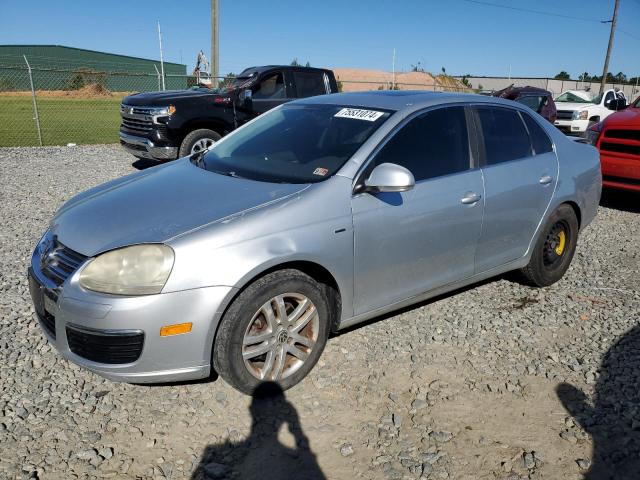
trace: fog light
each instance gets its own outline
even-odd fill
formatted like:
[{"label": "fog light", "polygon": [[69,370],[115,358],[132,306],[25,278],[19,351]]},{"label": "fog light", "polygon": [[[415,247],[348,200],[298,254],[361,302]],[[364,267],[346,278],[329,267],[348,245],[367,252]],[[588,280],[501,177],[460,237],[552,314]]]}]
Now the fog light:
[{"label": "fog light", "polygon": [[187,322],[189,323],[185,323],[163,326],[160,330],[160,336],[163,337],[176,335],[183,334],[191,332],[192,328],[192,322]]}]

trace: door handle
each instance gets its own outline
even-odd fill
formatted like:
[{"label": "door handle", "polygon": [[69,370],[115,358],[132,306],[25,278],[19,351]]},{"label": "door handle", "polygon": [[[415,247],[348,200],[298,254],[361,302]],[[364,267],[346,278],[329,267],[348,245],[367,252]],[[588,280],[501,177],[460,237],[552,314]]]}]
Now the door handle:
[{"label": "door handle", "polygon": [[481,198],[482,197],[474,192],[469,192],[460,200],[462,204],[468,205],[472,205],[477,203]]},{"label": "door handle", "polygon": [[548,175],[544,175],[540,178],[539,183],[543,185],[547,185],[551,183],[553,180],[554,179],[550,176]]}]

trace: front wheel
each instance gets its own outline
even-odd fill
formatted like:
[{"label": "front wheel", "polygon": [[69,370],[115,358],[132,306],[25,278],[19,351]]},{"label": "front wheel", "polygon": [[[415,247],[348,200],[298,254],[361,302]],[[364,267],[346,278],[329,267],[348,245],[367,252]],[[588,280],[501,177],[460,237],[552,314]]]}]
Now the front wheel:
[{"label": "front wheel", "polygon": [[202,152],[215,144],[222,137],[216,132],[209,129],[199,129],[193,131],[186,135],[181,144],[179,151],[179,157],[181,158],[190,155]]},{"label": "front wheel", "polygon": [[288,269],[268,274],[247,287],[233,302],[221,320],[213,351],[213,364],[216,372],[232,386],[247,394],[252,394],[261,382],[277,382],[284,391],[299,383],[309,372],[317,362],[326,344],[329,332],[330,316],[329,303],[324,288],[307,275],[297,270]]},{"label": "front wheel", "polygon": [[526,283],[533,286],[540,287],[548,286],[560,280],[567,270],[575,253],[579,227],[575,212],[571,206],[563,204],[553,213],[543,228],[534,248],[529,264],[521,270]]}]

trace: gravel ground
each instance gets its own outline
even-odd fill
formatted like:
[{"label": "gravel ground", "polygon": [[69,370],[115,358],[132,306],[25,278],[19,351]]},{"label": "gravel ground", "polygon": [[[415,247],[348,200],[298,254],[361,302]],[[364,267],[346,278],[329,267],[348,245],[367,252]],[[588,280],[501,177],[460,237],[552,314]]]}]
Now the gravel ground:
[{"label": "gravel ground", "polygon": [[640,196],[606,195],[596,221],[582,234],[572,266],[563,281],[547,289],[530,289],[502,277],[371,322],[332,338],[319,364],[301,385],[272,400],[251,400],[219,380],[173,385],[143,386],[109,382],[60,358],[40,333],[28,293],[25,273],[32,249],[58,206],[77,192],[134,170],[131,158],[115,146],[0,149],[0,263],[0,478],[223,478],[504,479],[609,478],[600,472],[617,470],[616,478],[640,478],[640,437],[640,330],[640,290],[637,283],[640,264]]}]

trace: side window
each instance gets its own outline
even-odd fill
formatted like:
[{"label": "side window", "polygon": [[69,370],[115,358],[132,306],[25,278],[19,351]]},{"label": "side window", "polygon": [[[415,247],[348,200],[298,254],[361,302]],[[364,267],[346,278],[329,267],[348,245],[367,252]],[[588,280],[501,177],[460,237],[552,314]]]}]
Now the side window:
[{"label": "side window", "polygon": [[478,107],[477,110],[483,134],[487,165],[492,165],[531,156],[531,145],[528,134],[518,112],[507,108],[491,107]]},{"label": "side window", "polygon": [[606,94],[605,98],[604,105],[607,106],[611,103],[611,101],[615,99],[615,96],[613,92],[610,91]]},{"label": "side window", "polygon": [[531,95],[529,96],[524,96],[517,99],[518,102],[527,106],[533,110],[539,113],[544,105],[545,100],[545,96],[535,96]]},{"label": "side window", "polygon": [[297,97],[301,98],[325,94],[327,94],[324,81],[324,74],[320,72],[306,72],[294,71],[293,75],[296,87]]},{"label": "side window", "polygon": [[416,181],[427,179],[463,171],[470,169],[470,160],[468,134],[464,107],[449,107],[434,110],[412,120],[406,125],[384,146],[375,159],[375,165],[386,163],[394,163],[403,166],[412,172]]},{"label": "side window", "polygon": [[252,97],[255,99],[281,99],[285,98],[285,90],[283,76],[282,72],[274,73],[265,77],[257,84],[252,87]]},{"label": "side window", "polygon": [[530,115],[522,114],[529,132],[535,154],[541,154],[553,151],[553,145],[549,137],[540,126]]}]

